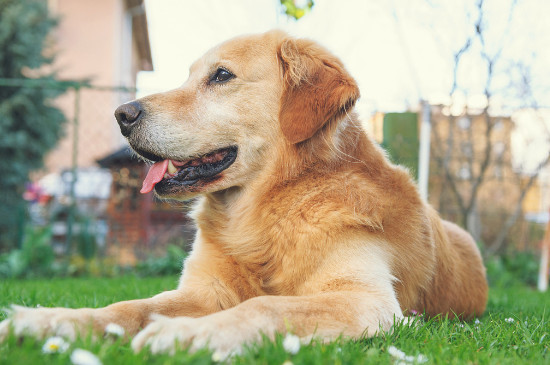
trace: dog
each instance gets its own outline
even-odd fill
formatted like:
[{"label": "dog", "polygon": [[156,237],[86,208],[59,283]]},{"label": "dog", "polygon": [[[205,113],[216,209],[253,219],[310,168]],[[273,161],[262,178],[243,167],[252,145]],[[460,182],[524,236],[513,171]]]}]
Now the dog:
[{"label": "dog", "polygon": [[173,352],[177,346],[194,350],[207,346],[223,355],[239,352],[242,346],[279,333],[293,333],[305,341],[315,337],[328,342],[341,336],[356,339],[392,329],[392,325],[414,311],[431,316],[456,316],[466,319],[483,314],[489,292],[481,255],[472,237],[457,225],[443,220],[420,196],[407,170],[390,162],[382,149],[366,135],[353,107],[360,95],[358,87],[339,59],[313,41],[292,37],[281,31],[272,31],[262,34],[237,37],[213,48],[191,66],[189,79],[178,89],[150,96],[119,106],[115,113],[121,131],[134,151],[152,165],[142,185],[143,194],[153,190],[159,198],[185,200],[198,197],[191,214],[198,228],[191,253],[185,261],[178,288],[149,298],[116,303],[103,308],[33,308],[13,307],[10,317],[0,324],[0,332],[5,335],[11,326],[17,335],[27,334],[38,337],[57,335],[72,337],[91,329],[101,335],[109,322],[122,326],[132,339],[134,351],[148,346],[153,353]]}]

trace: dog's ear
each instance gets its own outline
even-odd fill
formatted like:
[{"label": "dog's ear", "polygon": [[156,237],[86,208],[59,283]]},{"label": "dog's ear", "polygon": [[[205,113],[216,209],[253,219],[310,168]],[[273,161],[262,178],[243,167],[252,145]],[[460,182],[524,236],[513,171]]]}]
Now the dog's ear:
[{"label": "dog's ear", "polygon": [[279,57],[282,62],[284,87],[282,97],[279,118],[282,131],[287,140],[294,144],[304,141],[310,138],[328,121],[341,115],[352,108],[359,96],[359,90],[355,81],[344,68],[341,61],[317,44],[309,40],[289,38],[282,41],[279,53]]}]

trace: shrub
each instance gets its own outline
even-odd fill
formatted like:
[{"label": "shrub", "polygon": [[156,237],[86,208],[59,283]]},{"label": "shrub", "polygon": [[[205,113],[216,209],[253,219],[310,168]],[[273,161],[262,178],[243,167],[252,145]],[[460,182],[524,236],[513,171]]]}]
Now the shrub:
[{"label": "shrub", "polygon": [[40,228],[28,226],[25,230],[24,240],[21,249],[9,252],[0,256],[0,277],[12,277],[14,278],[40,276],[53,274],[53,264],[55,257],[53,250],[50,244],[52,236],[51,227],[40,227]]},{"label": "shrub", "polygon": [[135,270],[138,275],[148,276],[169,275],[179,274],[182,271],[183,261],[187,254],[181,247],[174,245],[168,245],[165,256],[155,257],[152,256],[140,262],[136,265]]},{"label": "shrub", "polygon": [[537,282],[538,270],[538,259],[536,254],[532,251],[513,251],[501,256],[492,257],[486,261],[487,273],[490,285],[494,286],[505,287],[517,285],[524,285],[535,286]]}]

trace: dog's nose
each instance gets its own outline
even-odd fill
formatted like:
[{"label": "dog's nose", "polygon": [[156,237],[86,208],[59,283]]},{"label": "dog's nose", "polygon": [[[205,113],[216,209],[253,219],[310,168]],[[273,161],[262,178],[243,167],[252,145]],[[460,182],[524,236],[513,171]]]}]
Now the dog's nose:
[{"label": "dog's nose", "polygon": [[118,107],[115,111],[115,117],[121,129],[121,133],[125,136],[129,135],[133,126],[136,125],[143,113],[141,106],[138,101],[131,101],[133,102],[126,103]]}]

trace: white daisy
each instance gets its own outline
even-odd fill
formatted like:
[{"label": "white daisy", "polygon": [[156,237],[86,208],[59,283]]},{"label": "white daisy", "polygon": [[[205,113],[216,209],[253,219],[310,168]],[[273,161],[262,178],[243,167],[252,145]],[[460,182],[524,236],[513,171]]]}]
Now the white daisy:
[{"label": "white daisy", "polygon": [[424,363],[428,361],[428,359],[425,355],[421,354],[419,354],[416,358],[416,363]]},{"label": "white daisy", "polygon": [[225,360],[226,356],[224,356],[221,352],[217,351],[216,351],[212,354],[211,358],[213,362],[221,362]]},{"label": "white daisy", "polygon": [[77,348],[73,352],[70,357],[71,363],[75,365],[102,365],[102,363],[97,356],[90,352],[86,350]]},{"label": "white daisy", "polygon": [[408,355],[394,346],[390,346],[387,351],[390,355],[396,359],[396,363],[399,364],[422,363],[426,362],[428,361],[427,357],[421,354],[415,357],[410,355]]},{"label": "white daisy", "polygon": [[105,328],[105,334],[114,336],[115,337],[120,337],[124,336],[125,332],[124,328],[119,325],[115,323],[109,323]]},{"label": "white daisy", "polygon": [[288,333],[285,337],[283,341],[283,346],[286,351],[291,354],[295,354],[299,352],[300,348],[300,341],[299,337],[290,333]]},{"label": "white daisy", "polygon": [[62,353],[66,351],[68,349],[69,345],[63,338],[55,336],[48,339],[44,344],[42,348],[42,352],[50,354],[51,353]]},{"label": "white daisy", "polygon": [[394,346],[390,346],[387,351],[393,357],[399,360],[405,360],[406,356],[406,354],[402,351],[398,349]]}]

